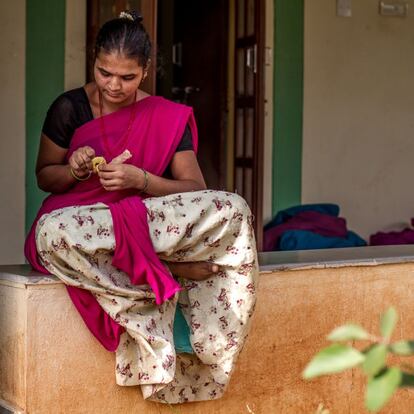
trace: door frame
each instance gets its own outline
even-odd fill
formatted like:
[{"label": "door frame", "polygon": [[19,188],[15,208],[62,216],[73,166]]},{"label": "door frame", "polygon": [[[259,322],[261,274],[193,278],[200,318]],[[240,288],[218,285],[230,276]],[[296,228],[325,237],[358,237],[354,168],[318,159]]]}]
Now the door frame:
[{"label": "door frame", "polygon": [[[249,1],[234,0],[235,10],[234,23],[235,27],[234,40],[234,62],[233,91],[229,94],[234,98],[230,106],[232,113],[230,117],[233,123],[232,146],[233,190],[237,190],[241,195],[250,198],[246,191],[249,180],[246,171],[251,171],[251,208],[254,218],[253,226],[255,231],[258,251],[262,250],[263,238],[263,197],[265,126],[265,71],[266,25],[265,11],[266,7],[266,0],[254,0],[255,15],[254,28],[254,33],[247,34],[246,17],[248,13]],[[246,150],[247,137],[246,139],[247,123],[246,109],[253,109],[254,116],[253,139],[253,156],[248,156]],[[238,58],[239,51],[244,51],[243,55],[246,60],[241,63],[244,67],[243,74],[244,89],[239,95],[238,90]],[[237,112],[238,108],[244,112],[242,137],[244,147],[242,156],[238,155],[238,147],[240,143],[238,127]],[[254,63],[254,79],[253,94],[246,92],[246,72],[251,69],[252,59]],[[244,9],[244,37],[238,37],[238,9],[241,5]],[[237,169],[241,169],[242,177],[241,183],[237,179]],[[250,67],[247,59],[250,53]],[[236,187],[241,184],[241,188]]]},{"label": "door frame", "polygon": [[[264,141],[265,95],[264,91],[265,83],[265,63],[266,21],[265,16],[266,0],[255,0],[255,40],[257,47],[256,55],[257,71],[255,78],[255,95],[254,106],[255,110],[254,141],[252,177],[252,203],[251,208],[255,217],[254,224],[258,250],[262,250],[263,228],[263,198],[264,158]],[[158,0],[141,0],[141,12],[144,17],[144,23],[153,43],[153,58],[148,77],[144,85],[144,90],[151,94],[156,94],[156,70],[157,64],[156,60],[157,52],[157,22]],[[87,80],[91,79],[94,55],[93,44],[99,29],[99,8],[100,0],[87,0]],[[114,0],[115,4],[116,14],[125,9],[127,4],[127,0]],[[233,137],[228,136],[229,149],[231,150]],[[234,103],[228,102],[228,109],[234,108]],[[234,163],[232,169],[234,175],[236,170]],[[233,100],[237,99],[234,93]]]},{"label": "door frame", "polygon": [[266,20],[265,16],[266,0],[255,0],[258,5],[256,16],[256,24],[258,28],[257,39],[257,51],[258,73],[256,80],[256,86],[257,90],[256,97],[256,114],[257,120],[255,124],[255,156],[253,172],[253,183],[256,183],[256,190],[254,193],[255,222],[255,227],[257,242],[257,249],[261,252],[263,243],[263,193],[264,163],[265,119],[265,59],[266,37]]}]

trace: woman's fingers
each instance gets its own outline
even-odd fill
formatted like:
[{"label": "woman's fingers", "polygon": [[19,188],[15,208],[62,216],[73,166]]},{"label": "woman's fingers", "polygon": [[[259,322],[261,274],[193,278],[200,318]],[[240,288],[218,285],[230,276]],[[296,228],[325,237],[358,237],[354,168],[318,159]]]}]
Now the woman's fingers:
[{"label": "woman's fingers", "polygon": [[84,147],[84,149],[86,156],[90,158],[91,159],[95,157],[95,153],[94,149],[88,146]]},{"label": "woman's fingers", "polygon": [[125,179],[126,175],[126,173],[123,168],[119,165],[114,167],[107,164],[103,164],[105,165],[100,166],[98,170],[98,174],[101,179],[109,180],[116,179],[121,180]]},{"label": "woman's fingers", "polygon": [[100,181],[102,185],[107,186],[112,186],[119,185],[120,183],[118,180],[114,179],[108,179],[100,178]]},{"label": "woman's fingers", "polygon": [[111,191],[121,189],[121,181],[115,178],[107,179],[101,177],[100,180],[101,185],[106,189]]},{"label": "woman's fingers", "polygon": [[72,158],[78,169],[80,169],[86,171],[92,170],[92,159],[95,155],[95,151],[90,147],[82,147],[77,150],[73,153]]},{"label": "woman's fingers", "polygon": [[121,171],[122,168],[120,164],[104,164],[99,167],[99,172],[106,173],[113,173]]},{"label": "woman's fingers", "polygon": [[103,188],[108,191],[116,191],[124,189],[121,186],[117,185],[113,185],[109,186],[103,185]]},{"label": "woman's fingers", "polygon": [[74,157],[70,160],[70,164],[73,170],[80,172],[86,172],[86,170],[83,166],[83,161],[78,159],[75,157]]},{"label": "woman's fingers", "polygon": [[86,151],[84,151],[79,154],[79,160],[80,160],[79,164],[85,169],[92,170],[92,159],[91,157],[87,155]]},{"label": "woman's fingers", "polygon": [[102,167],[99,167],[98,170],[98,175],[101,179],[108,180],[119,178],[121,177],[116,173],[118,172],[110,172],[102,171]]}]

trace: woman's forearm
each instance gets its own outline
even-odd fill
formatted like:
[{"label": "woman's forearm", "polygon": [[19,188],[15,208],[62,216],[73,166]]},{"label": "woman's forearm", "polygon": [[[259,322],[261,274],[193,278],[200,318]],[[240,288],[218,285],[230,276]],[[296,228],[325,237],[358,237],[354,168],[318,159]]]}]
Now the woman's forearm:
[{"label": "woman's forearm", "polygon": [[[202,183],[195,180],[184,180],[168,179],[148,173],[148,185],[145,191],[148,195],[157,196],[161,196],[183,192],[202,190],[206,189],[206,186],[204,182]],[[139,191],[145,186],[145,179],[143,179],[140,186]]]},{"label": "woman's forearm", "polygon": [[[142,170],[138,168],[139,175],[136,187],[140,192],[146,185],[145,193],[154,196],[161,196],[183,192],[196,191],[206,189],[205,183],[198,180],[184,179],[179,180],[175,179],[168,179],[151,174],[147,172],[147,180]],[[71,174],[69,165],[49,165],[42,168],[37,174],[37,180],[39,188],[46,192],[55,193],[63,193],[73,186],[77,181]]]},{"label": "woman's forearm", "polygon": [[40,189],[46,192],[55,193],[62,193],[72,187],[76,181],[74,177],[70,174],[70,167],[67,163],[66,165],[49,165],[44,167],[39,171],[37,173],[37,182]]}]

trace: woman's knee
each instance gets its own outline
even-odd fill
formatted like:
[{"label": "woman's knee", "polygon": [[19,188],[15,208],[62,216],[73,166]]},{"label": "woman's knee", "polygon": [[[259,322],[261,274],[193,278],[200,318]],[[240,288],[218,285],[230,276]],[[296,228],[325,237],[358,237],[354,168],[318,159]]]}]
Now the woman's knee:
[{"label": "woman's knee", "polygon": [[65,230],[65,225],[53,214],[47,214],[41,217],[37,225],[36,236],[37,246],[41,245],[43,249],[52,247],[52,244],[56,243],[56,240],[61,238],[64,235],[62,234]]},{"label": "woman's knee", "polygon": [[232,209],[240,212],[244,214],[251,214],[249,205],[247,203],[245,199],[238,194],[234,193],[230,193],[232,194],[228,196],[230,203],[231,201]]},{"label": "woman's knee", "polygon": [[37,235],[37,237],[44,237],[46,236],[54,230],[55,225],[55,221],[53,218],[51,214],[45,214],[40,218],[38,222],[36,231]]}]

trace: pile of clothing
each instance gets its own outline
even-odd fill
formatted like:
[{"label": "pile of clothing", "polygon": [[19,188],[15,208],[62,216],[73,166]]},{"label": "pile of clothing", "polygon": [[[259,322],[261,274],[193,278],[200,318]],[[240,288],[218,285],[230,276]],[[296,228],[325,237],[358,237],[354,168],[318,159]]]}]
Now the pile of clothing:
[{"label": "pile of clothing", "polygon": [[347,229],[346,220],[339,217],[339,206],[335,204],[326,203],[324,204],[312,204],[295,206],[281,211],[264,227],[264,251],[273,251],[277,250],[281,251],[353,247],[366,246],[367,242],[355,233]]},{"label": "pile of clothing", "polygon": [[[370,236],[370,245],[374,246],[385,245],[393,245],[414,244],[414,228],[407,227],[399,231],[382,232],[378,232]],[[411,226],[414,226],[414,217],[411,220]]]}]

